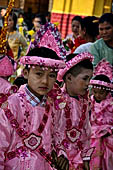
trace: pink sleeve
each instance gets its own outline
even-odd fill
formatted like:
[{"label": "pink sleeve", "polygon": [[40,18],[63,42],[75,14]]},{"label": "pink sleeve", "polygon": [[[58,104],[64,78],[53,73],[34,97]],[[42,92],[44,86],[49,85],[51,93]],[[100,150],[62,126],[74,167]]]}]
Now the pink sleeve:
[{"label": "pink sleeve", "polygon": [[87,112],[86,115],[86,119],[84,123],[83,129],[82,133],[83,131],[81,138],[81,140],[83,144],[82,156],[83,160],[90,160],[90,157],[92,153],[91,150],[93,149],[90,148],[90,144],[91,130],[91,125],[89,119],[89,112]]},{"label": "pink sleeve", "polygon": [[3,110],[1,108],[0,110],[0,170],[4,170],[5,158],[5,152],[6,152],[8,148],[10,143],[11,131],[10,132],[11,128],[11,127],[6,116],[5,115]]}]

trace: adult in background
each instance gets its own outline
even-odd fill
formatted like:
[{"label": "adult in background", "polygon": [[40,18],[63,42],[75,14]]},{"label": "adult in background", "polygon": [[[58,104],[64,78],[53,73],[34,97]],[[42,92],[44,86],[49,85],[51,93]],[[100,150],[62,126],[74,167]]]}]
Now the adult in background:
[{"label": "adult in background", "polygon": [[45,23],[47,22],[45,16],[42,14],[36,14],[33,19],[33,26],[32,30],[28,31],[29,42],[31,40],[32,41],[35,39],[35,35],[38,30],[40,29],[41,25],[47,24]]},{"label": "adult in background", "polygon": [[90,49],[89,50],[92,55],[94,55],[95,58],[94,59],[93,65],[96,66],[99,61],[104,58],[106,58],[107,61],[109,61],[109,63],[113,65],[113,14],[111,13],[106,13],[102,15],[99,20],[99,34],[101,38],[91,45]]},{"label": "adult in background", "polygon": [[24,12],[22,11],[20,13],[19,11],[17,22],[18,26],[18,30],[27,40],[27,32],[28,30],[27,25],[25,21]]},{"label": "adult in background", "polygon": [[74,43],[75,37],[76,39],[79,34],[79,28],[81,24],[82,18],[79,16],[75,16],[72,20],[71,26],[72,30],[72,33],[68,35],[67,35],[66,39],[71,39]]},{"label": "adult in background", "polygon": [[15,13],[13,12],[11,12],[8,19],[8,27],[7,40],[9,44],[9,45],[12,50],[14,57],[15,60],[18,61],[19,57],[25,55],[27,48],[27,42],[25,38],[18,32],[16,27],[17,23],[17,17]]},{"label": "adult in background", "polygon": [[66,37],[63,41],[65,47],[68,52],[70,49],[72,54],[74,50],[73,49],[75,45],[75,41],[79,34],[79,30],[82,20],[83,19],[79,16],[75,16],[72,20],[71,25],[72,29],[72,33],[66,36]]},{"label": "adult in background", "polygon": [[75,49],[74,53],[76,53],[89,52],[89,50],[90,46],[94,43],[92,42],[95,42],[98,34],[98,21],[96,17],[94,16],[90,16],[83,18],[80,28],[79,33],[81,38],[85,40],[87,42],[83,44],[82,44]]}]

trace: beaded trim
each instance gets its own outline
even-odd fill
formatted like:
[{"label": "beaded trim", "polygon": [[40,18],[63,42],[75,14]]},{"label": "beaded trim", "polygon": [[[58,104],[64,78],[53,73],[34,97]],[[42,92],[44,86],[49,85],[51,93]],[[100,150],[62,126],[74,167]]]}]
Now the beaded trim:
[{"label": "beaded trim", "polygon": [[[14,116],[11,112],[9,108],[8,110],[8,105],[6,105],[6,107],[4,109],[5,114],[9,121],[12,127],[20,137],[21,137],[24,144],[24,145],[20,147],[13,151],[9,152],[5,154],[6,160],[10,159],[9,160],[19,156],[21,154],[25,156],[26,157],[25,151],[26,152],[28,147],[31,151],[37,150],[41,156],[51,165],[52,165],[52,159],[50,154],[46,153],[46,152],[41,143],[42,141],[41,133],[42,133],[46,125],[48,119],[48,115],[50,111],[50,105],[47,103],[45,108],[46,112],[43,116],[42,121],[39,126],[36,132],[34,133],[28,134],[28,132],[23,129],[24,128],[19,127],[19,123],[18,122],[14,117]],[[55,108],[59,109],[59,108],[61,109],[65,106],[63,105],[62,107],[62,100],[58,98],[57,107]],[[49,98],[51,96],[52,98],[51,91],[49,94]],[[1,107],[3,103],[1,101]],[[22,97],[25,97],[23,94]],[[55,86],[56,87],[57,87],[56,83]],[[55,91],[56,93],[56,90]]]},{"label": "beaded trim", "polygon": [[111,91],[113,91],[113,84],[112,83],[108,83],[103,81],[97,80],[90,80],[90,85],[88,85],[94,88],[105,89]]},{"label": "beaded trim", "polygon": [[58,85],[55,85],[55,87],[49,95],[52,99],[53,98],[56,108],[57,110],[58,108],[58,103],[62,103],[63,108],[65,112],[66,122],[66,132],[65,130],[66,137],[62,142],[62,143],[65,148],[68,147],[68,141],[72,142],[73,143],[77,142],[78,147],[81,149],[82,149],[82,144],[80,140],[81,132],[81,128],[82,130],[84,122],[86,118],[86,116],[87,104],[84,104],[83,107],[82,113],[78,127],[73,127],[72,125],[72,121],[70,117],[71,115],[71,111],[70,113],[71,107],[70,109],[68,101],[62,97],[62,92],[60,88],[59,89]]},{"label": "beaded trim", "polygon": [[14,128],[17,134],[21,137],[24,144],[25,145],[18,148],[14,151],[9,152],[5,154],[6,158],[6,160],[9,159],[13,159],[14,157],[18,157],[21,153],[22,155],[24,151],[25,152],[27,148],[31,150],[32,151],[37,150],[44,158],[46,160],[51,164],[51,155],[47,153],[46,152],[41,143],[42,143],[42,139],[41,134],[43,131],[46,125],[48,119],[48,115],[50,110],[50,105],[48,104],[46,104],[45,111],[46,109],[46,113],[43,116],[42,121],[39,126],[36,132],[34,133],[28,134],[28,132],[26,132],[23,128],[19,127],[19,123],[18,122],[14,117],[15,116],[11,113],[10,109],[6,108],[4,110],[5,114],[9,121],[12,127],[13,128]]},{"label": "beaded trim", "polygon": [[81,53],[77,55],[69,61],[67,62],[66,63],[66,67],[65,68],[60,70],[58,74],[58,79],[59,81],[63,81],[63,77],[66,73],[69,69],[70,71],[70,67],[71,68],[80,62],[84,60],[88,59],[92,62],[94,57],[88,52],[84,52],[82,53]]},{"label": "beaded trim", "polygon": [[[44,46],[49,48],[56,52],[59,57],[64,59],[66,56],[66,51],[63,45],[63,41],[62,43],[60,32],[59,32],[57,27],[53,24],[49,22],[47,23],[46,24],[41,26],[41,28],[37,33],[34,41],[30,43],[28,51],[31,49],[36,48],[34,47],[39,47]],[[56,40],[53,40],[54,39]]]},{"label": "beaded trim", "polygon": [[20,63],[21,65],[22,63],[25,67],[26,64],[29,65],[30,68],[30,65],[34,65],[34,66],[38,65],[41,66],[48,67],[56,69],[61,69],[65,67],[65,62],[62,60],[55,60],[48,58],[44,58],[36,56],[23,56],[22,58],[21,56]]}]

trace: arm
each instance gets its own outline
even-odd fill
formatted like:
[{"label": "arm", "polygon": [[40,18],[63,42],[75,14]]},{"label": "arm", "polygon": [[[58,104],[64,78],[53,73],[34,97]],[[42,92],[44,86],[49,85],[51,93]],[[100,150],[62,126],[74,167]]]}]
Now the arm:
[{"label": "arm", "polygon": [[25,55],[26,51],[27,51],[27,47],[28,47],[26,39],[20,34],[20,44],[22,48],[21,56]]},{"label": "arm", "polygon": [[90,148],[90,144],[91,132],[91,126],[89,118],[89,107],[88,110],[86,112],[86,118],[84,122],[83,127],[81,139],[82,145],[82,154],[81,155],[83,159],[84,163],[84,164],[87,168],[90,160],[90,158],[91,156],[94,149],[95,148]]},{"label": "arm", "polygon": [[11,128],[7,118],[5,115],[4,111],[1,109],[0,110],[0,170],[4,170],[5,164],[5,152],[7,151],[10,144],[11,138]]}]

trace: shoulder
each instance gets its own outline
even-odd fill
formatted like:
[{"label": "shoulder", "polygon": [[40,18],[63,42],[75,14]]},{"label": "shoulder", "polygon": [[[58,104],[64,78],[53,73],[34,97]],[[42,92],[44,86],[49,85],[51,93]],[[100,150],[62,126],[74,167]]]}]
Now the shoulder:
[{"label": "shoulder", "polygon": [[23,86],[15,93],[14,93],[8,97],[8,103],[11,105],[15,106],[19,106],[20,104],[24,99],[24,98],[26,95],[24,86]]},{"label": "shoulder", "polygon": [[100,48],[100,47],[104,46],[107,47],[107,46],[102,38],[100,39],[95,41],[91,46],[95,46]]},{"label": "shoulder", "polygon": [[0,93],[2,93],[6,94],[10,88],[11,86],[11,84],[9,82],[2,78],[0,78]]},{"label": "shoulder", "polygon": [[19,39],[24,38],[22,34],[20,32],[16,31],[15,30],[15,34]]},{"label": "shoulder", "polygon": [[71,38],[73,37],[73,33],[69,34],[66,36],[66,39]]},{"label": "shoulder", "polygon": [[88,52],[90,47],[93,43],[89,42],[88,43],[82,44],[78,47],[77,46],[76,50],[73,52],[76,53]]}]

